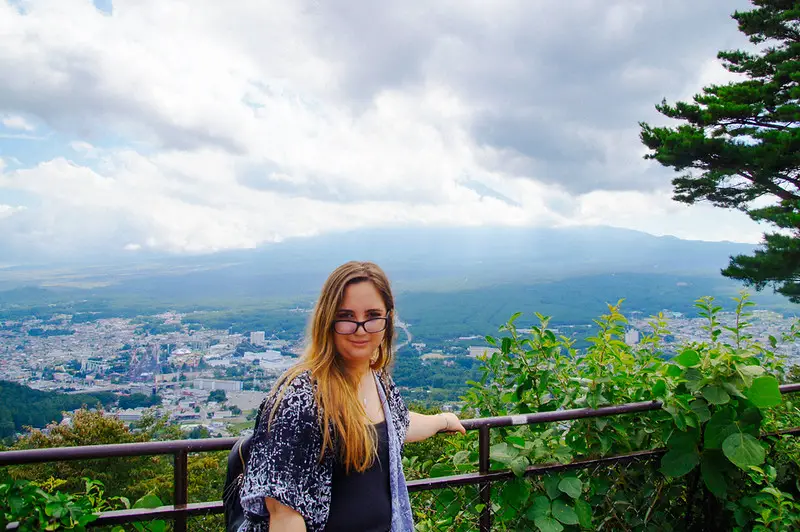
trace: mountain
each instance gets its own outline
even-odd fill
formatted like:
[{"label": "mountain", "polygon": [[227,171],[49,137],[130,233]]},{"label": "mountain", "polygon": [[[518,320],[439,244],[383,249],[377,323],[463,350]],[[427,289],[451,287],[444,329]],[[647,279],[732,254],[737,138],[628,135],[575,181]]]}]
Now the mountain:
[{"label": "mountain", "polygon": [[0,289],[27,287],[45,287],[52,292],[74,295],[75,289],[93,295],[133,295],[146,298],[193,300],[313,296],[329,272],[336,266],[348,260],[373,260],[385,268],[397,290],[464,290],[504,283],[538,283],[578,276],[605,274],[644,273],[717,276],[732,255],[752,252],[754,245],[725,242],[688,241],[672,237],[658,237],[635,231],[605,227],[583,227],[551,229],[477,227],[473,228],[404,228],[370,229],[293,239],[252,250],[239,250],[199,256],[173,256],[119,263],[9,269],[0,271]]}]

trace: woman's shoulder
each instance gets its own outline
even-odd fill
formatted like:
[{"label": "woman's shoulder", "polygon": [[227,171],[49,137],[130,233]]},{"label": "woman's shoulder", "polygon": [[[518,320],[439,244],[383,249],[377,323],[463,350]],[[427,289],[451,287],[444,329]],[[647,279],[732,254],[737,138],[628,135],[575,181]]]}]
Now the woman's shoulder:
[{"label": "woman's shoulder", "polygon": [[294,375],[290,374],[282,376],[281,378],[262,403],[260,424],[265,430],[274,423],[299,429],[300,425],[316,421],[318,415],[312,382],[308,372],[304,371]]},{"label": "woman's shoulder", "polygon": [[285,377],[283,384],[287,389],[287,391],[291,390],[296,392],[309,391],[313,391],[313,385],[310,370],[302,370],[292,376]]},{"label": "woman's shoulder", "polygon": [[395,391],[396,385],[392,377],[390,372],[385,368],[379,369],[375,372],[380,381],[383,383],[387,391]]},{"label": "woman's shoulder", "polygon": [[260,409],[264,412],[270,412],[269,418],[272,418],[276,410],[281,411],[285,414],[287,410],[295,410],[299,408],[303,410],[313,410],[315,402],[314,397],[314,388],[309,371],[302,371],[296,374],[286,373],[279,377],[276,383],[263,400]]}]

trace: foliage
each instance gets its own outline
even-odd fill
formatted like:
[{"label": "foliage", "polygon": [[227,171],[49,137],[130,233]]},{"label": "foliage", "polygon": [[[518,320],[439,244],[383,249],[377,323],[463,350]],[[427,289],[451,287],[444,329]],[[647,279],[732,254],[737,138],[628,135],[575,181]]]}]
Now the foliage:
[{"label": "foliage", "polygon": [[[7,480],[0,483],[0,528],[5,529],[9,523],[17,523],[20,531],[67,530],[76,531],[84,531],[91,522],[96,521],[100,512],[131,508],[129,500],[124,497],[106,497],[103,483],[99,481],[83,478],[84,489],[76,493],[65,493],[57,489],[66,482],[52,479],[40,484],[24,480]],[[125,528],[121,526],[115,526],[112,532],[121,532],[128,530],[162,532],[166,529],[166,524],[162,519],[144,523],[134,523]],[[146,495],[134,503],[133,508],[150,508],[162,505],[161,500],[152,495]]]},{"label": "foliage", "polygon": [[211,437],[209,430],[205,426],[201,425],[197,425],[190,430],[186,435],[186,439],[202,439]]},{"label": "foliage", "polygon": [[48,423],[61,421],[63,417],[62,412],[78,409],[85,405],[92,406],[99,404],[108,405],[116,401],[116,395],[109,393],[81,394],[70,394],[40,391],[10,381],[0,381],[0,438],[8,437],[23,431],[25,426],[44,428]]},{"label": "foliage", "polygon": [[[706,339],[685,344],[674,358],[666,360],[662,341],[670,332],[664,315],[654,316],[640,344],[633,348],[623,341],[627,320],[620,311],[621,301],[595,322],[596,332],[586,350],[577,350],[570,338],[556,336],[549,326],[549,317],[537,314],[540,324],[525,336],[516,329],[517,313],[500,329],[504,336],[486,338],[501,351],[482,358],[482,375],[465,396],[467,412],[479,416],[512,415],[656,400],[664,402],[661,410],[604,418],[582,419],[550,425],[540,424],[500,428],[491,430],[490,470],[512,470],[518,479],[493,488],[493,523],[498,528],[548,531],[607,528],[629,530],[751,529],[757,525],[777,530],[800,518],[796,500],[800,453],[793,437],[762,437],[762,430],[778,430],[800,422],[800,412],[791,402],[783,400],[778,388],[786,373],[783,361],[774,351],[780,340],[771,337],[764,343],[748,334],[751,302],[744,293],[735,299],[735,316],[732,324],[722,324],[719,305],[709,296],[696,301]],[[475,493],[445,489],[437,494],[416,495],[416,505],[430,510],[443,500],[452,502],[434,518],[421,512],[419,530],[441,529],[468,530],[476,525]],[[476,437],[450,438],[439,452],[423,461],[413,456],[405,460],[416,476],[439,476],[475,470],[478,458]],[[620,472],[621,463],[609,469],[580,470],[523,479],[530,465],[571,462],[660,448],[665,452],[655,465],[644,462]],[[796,327],[781,340],[791,342],[797,338]]]},{"label": "foliage", "polygon": [[[52,478],[65,480],[64,489],[71,492],[78,491],[82,486],[80,478],[88,478],[101,481],[108,492],[114,495],[125,495],[132,499],[143,496],[147,491],[138,480],[142,478],[151,478],[161,473],[171,472],[171,465],[166,457],[128,457],[60,462],[9,467],[8,473],[15,479],[32,481],[40,484]],[[131,432],[125,424],[115,417],[106,416],[101,412],[95,412],[82,409],[75,413],[69,424],[50,425],[46,431],[34,430],[23,436],[13,445],[12,449],[31,449],[149,441],[152,433],[161,429],[155,419],[148,428],[135,434]]]},{"label": "foliage", "polygon": [[122,395],[119,397],[118,404],[119,408],[125,409],[140,408],[145,408],[160,405],[162,401],[160,396],[154,394],[148,395],[141,393],[133,393],[129,395]]},{"label": "foliage", "polygon": [[718,56],[727,70],[744,78],[724,85],[710,85],[690,103],[681,101],[671,106],[664,101],[656,107],[663,115],[684,122],[676,128],[652,126],[642,123],[641,140],[651,151],[646,157],[683,174],[673,180],[675,200],[690,204],[705,200],[719,207],[740,209],[757,222],[766,222],[780,230],[765,235],[763,247],[752,256],[740,255],[733,258],[723,275],[743,280],[759,289],[771,284],[794,302],[800,302],[800,188],[800,61],[800,8],[794,0],[753,0],[754,10],[733,14],[739,29],[759,48],[753,52],[739,50],[719,52]]},{"label": "foliage", "polygon": [[210,402],[212,401],[221,403],[226,401],[227,399],[225,390],[217,389],[218,390],[213,390],[209,393],[208,400]]}]

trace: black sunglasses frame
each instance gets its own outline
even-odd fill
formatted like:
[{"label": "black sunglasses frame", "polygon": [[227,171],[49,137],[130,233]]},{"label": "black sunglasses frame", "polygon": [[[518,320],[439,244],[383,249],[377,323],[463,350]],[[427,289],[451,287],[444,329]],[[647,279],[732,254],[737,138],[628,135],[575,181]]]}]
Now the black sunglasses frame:
[{"label": "black sunglasses frame", "polygon": [[[391,316],[384,316],[386,317],[371,318],[367,320],[361,321],[342,319],[334,320],[332,325],[333,329],[336,334],[345,335],[350,335],[354,334],[358,331],[359,327],[363,328],[367,334],[372,334],[384,331],[388,328],[388,322]],[[352,333],[342,333],[336,330],[336,324],[340,322],[357,324],[355,328]],[[377,331],[367,331],[366,326],[366,322],[377,321],[379,320],[384,320],[384,327]]]}]

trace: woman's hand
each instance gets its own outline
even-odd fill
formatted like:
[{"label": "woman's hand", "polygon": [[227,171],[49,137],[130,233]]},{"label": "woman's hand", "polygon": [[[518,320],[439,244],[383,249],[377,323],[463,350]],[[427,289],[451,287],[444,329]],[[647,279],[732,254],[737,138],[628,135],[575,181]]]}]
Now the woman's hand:
[{"label": "woman's hand", "polygon": [[445,426],[438,432],[458,432],[462,434],[462,435],[466,433],[466,430],[461,423],[458,417],[454,414],[450,412],[444,412],[437,415],[445,419]]},{"label": "woman's hand", "polygon": [[409,413],[410,417],[410,423],[405,440],[407,443],[419,441],[426,439],[438,433],[445,432],[458,432],[465,434],[465,429],[456,415],[450,412],[430,415],[420,414],[413,411]]}]

